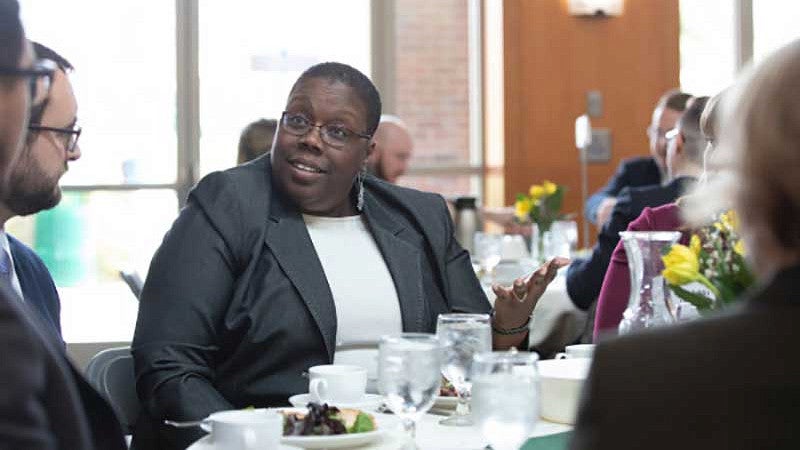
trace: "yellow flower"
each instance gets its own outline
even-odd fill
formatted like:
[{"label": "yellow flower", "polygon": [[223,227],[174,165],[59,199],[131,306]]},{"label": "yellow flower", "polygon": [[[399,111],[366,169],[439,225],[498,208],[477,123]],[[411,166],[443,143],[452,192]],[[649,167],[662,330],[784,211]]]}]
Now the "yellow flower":
[{"label": "yellow flower", "polygon": [[554,194],[557,190],[558,186],[556,184],[551,182],[547,180],[545,180],[542,186],[544,190],[545,194],[549,196]]},{"label": "yellow flower", "polygon": [[745,255],[745,250],[744,245],[742,240],[739,240],[734,244],[733,249],[738,255],[743,256]]},{"label": "yellow flower", "polygon": [[693,253],[697,256],[699,256],[702,247],[701,242],[699,236],[693,234],[691,237],[690,241],[690,245],[689,247]]},{"label": "yellow flower", "polygon": [[529,194],[531,198],[535,201],[540,199],[545,193],[545,191],[544,187],[537,185],[532,185],[529,190]]},{"label": "yellow flower", "polygon": [[529,214],[532,207],[532,203],[530,199],[524,198],[526,199],[520,199],[515,202],[515,213],[516,217],[520,220],[526,220]]},{"label": "yellow flower", "polygon": [[667,282],[673,285],[683,285],[698,280],[701,276],[699,273],[699,261],[697,255],[688,247],[678,244],[673,244],[667,254],[661,257],[665,267],[662,273]]},{"label": "yellow flower", "polygon": [[730,230],[734,231],[738,230],[738,217],[735,211],[729,209],[729,211],[721,215],[720,220],[725,227]]}]

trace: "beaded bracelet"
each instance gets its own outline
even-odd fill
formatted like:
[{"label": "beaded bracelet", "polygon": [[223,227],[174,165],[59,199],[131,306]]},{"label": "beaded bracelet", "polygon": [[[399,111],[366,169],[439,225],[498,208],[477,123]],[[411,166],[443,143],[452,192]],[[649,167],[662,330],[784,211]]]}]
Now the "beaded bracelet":
[{"label": "beaded bracelet", "polygon": [[518,334],[523,332],[528,331],[530,322],[530,316],[523,325],[516,327],[507,329],[496,327],[494,324],[495,311],[496,310],[492,309],[490,315],[492,322],[492,330],[496,333],[502,335],[511,335]]}]

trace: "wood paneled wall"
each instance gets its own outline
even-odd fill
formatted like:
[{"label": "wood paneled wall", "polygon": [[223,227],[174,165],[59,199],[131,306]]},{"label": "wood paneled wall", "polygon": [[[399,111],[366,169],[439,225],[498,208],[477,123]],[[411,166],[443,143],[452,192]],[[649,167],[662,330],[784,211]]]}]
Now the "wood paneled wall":
[{"label": "wood paneled wall", "polygon": [[[592,119],[592,126],[610,128],[612,136],[612,158],[609,163],[589,165],[589,193],[604,185],[622,159],[648,153],[645,131],[655,102],[664,91],[679,85],[679,19],[678,0],[626,0],[623,15],[609,18],[576,17],[568,14],[566,0],[506,0],[504,4],[505,128],[505,200],[511,205],[515,194],[546,178],[569,186],[564,211],[582,214],[580,168],[577,151],[574,147],[574,119],[585,111],[587,90],[599,90],[603,95],[603,116]],[[589,233],[594,237],[597,231],[592,228]]]}]

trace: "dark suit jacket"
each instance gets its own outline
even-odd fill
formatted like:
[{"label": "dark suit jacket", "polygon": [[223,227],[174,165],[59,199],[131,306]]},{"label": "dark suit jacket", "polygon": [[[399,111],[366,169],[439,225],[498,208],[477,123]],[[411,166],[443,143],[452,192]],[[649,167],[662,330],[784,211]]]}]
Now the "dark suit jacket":
[{"label": "dark suit jacket", "polygon": [[34,251],[12,236],[7,235],[16,273],[20,283],[25,302],[32,306],[60,341],[61,338],[60,313],[60,299],[53,280],[44,263]]},{"label": "dark suit jacket", "polygon": [[[146,409],[133,434],[136,448],[183,448],[204,434],[196,430],[174,430],[159,425],[164,419],[193,420],[222,409],[285,405],[289,396],[307,391],[308,381],[300,375],[313,365],[332,363],[337,323],[332,294],[300,213],[272,184],[268,155],[248,164],[206,176],[189,196],[188,202],[155,255],[143,290],[132,350],[136,365],[138,394]],[[369,176],[366,180],[364,216],[389,269],[398,294],[404,331],[434,332],[437,314],[452,311],[486,313],[491,309],[471,266],[469,256],[454,239],[452,223],[444,200],[440,196],[394,186]]]},{"label": "dark suit jacket", "polygon": [[105,401],[83,378],[67,359],[60,340],[53,339],[52,332],[44,321],[8,287],[0,285],[0,346],[3,360],[0,366],[0,449],[17,450],[61,449],[66,450],[121,450],[126,448],[121,429],[112,409]]},{"label": "dark suit jacket", "polygon": [[630,223],[639,216],[645,207],[654,207],[673,202],[685,192],[694,183],[695,179],[688,177],[678,177],[665,186],[655,185],[637,188],[626,188],[620,194],[609,221],[605,224],[598,235],[598,240],[589,259],[576,259],[569,267],[567,273],[567,291],[574,304],[582,309],[587,309],[598,296],[600,292],[606,271],[609,265],[612,253],[620,239],[619,232],[625,231]]},{"label": "dark suit jacket", "polygon": [[796,412],[800,401],[800,361],[797,357],[797,345],[800,340],[800,300],[800,265],[782,272],[736,311],[718,317],[611,340],[598,346],[584,393],[572,444],[572,449],[665,449],[800,449],[800,415]]},{"label": "dark suit jacket", "polygon": [[608,197],[617,197],[624,188],[633,188],[661,184],[661,174],[657,164],[652,157],[637,157],[624,160],[619,165],[616,172],[606,185],[587,200],[585,207],[585,212],[587,219],[591,222],[596,224],[597,218],[597,210],[604,199]]}]

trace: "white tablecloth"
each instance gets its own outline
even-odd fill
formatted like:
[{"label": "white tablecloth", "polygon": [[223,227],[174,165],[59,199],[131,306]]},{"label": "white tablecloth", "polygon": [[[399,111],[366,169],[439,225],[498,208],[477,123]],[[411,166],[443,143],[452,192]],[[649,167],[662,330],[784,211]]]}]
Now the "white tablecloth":
[{"label": "white tablecloth", "polygon": [[[483,449],[486,444],[480,434],[479,430],[475,427],[461,427],[443,426],[438,423],[443,417],[438,415],[427,414],[417,425],[417,444],[420,450],[476,450]],[[378,442],[370,445],[357,447],[361,450],[399,450],[405,441],[406,435],[399,427],[399,419],[395,416],[380,414],[375,414],[378,421],[385,420],[396,423],[398,428],[389,433]],[[536,426],[530,437],[537,437],[560,433],[571,430],[572,426],[541,421]],[[207,437],[190,446],[187,450],[222,450],[215,447]],[[295,447],[281,447],[288,449]]]}]

